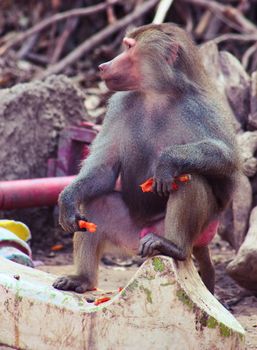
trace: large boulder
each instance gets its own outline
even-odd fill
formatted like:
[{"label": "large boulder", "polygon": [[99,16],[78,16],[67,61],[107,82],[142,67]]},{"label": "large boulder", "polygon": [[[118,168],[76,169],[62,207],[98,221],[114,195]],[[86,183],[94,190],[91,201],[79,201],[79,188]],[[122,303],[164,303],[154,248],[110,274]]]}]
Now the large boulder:
[{"label": "large boulder", "polygon": [[25,178],[44,177],[47,173],[47,162],[48,158],[56,154],[59,133],[67,124],[75,124],[86,119],[86,112],[84,106],[84,98],[82,93],[72,84],[71,80],[64,76],[51,76],[44,81],[36,81],[17,85],[9,89],[0,90],[0,155],[1,159],[0,180],[7,180]]}]

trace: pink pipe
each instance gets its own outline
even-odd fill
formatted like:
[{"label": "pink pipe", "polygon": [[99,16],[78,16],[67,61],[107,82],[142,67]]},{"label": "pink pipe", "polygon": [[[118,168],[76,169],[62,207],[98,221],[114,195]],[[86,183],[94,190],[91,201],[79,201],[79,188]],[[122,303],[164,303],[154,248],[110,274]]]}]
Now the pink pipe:
[{"label": "pink pipe", "polygon": [[51,177],[47,178],[31,179],[8,181],[4,181],[0,182],[0,210],[8,210],[12,209],[34,207],[47,206],[51,206],[56,204],[58,199],[59,194],[76,176],[66,176],[64,177]]}]

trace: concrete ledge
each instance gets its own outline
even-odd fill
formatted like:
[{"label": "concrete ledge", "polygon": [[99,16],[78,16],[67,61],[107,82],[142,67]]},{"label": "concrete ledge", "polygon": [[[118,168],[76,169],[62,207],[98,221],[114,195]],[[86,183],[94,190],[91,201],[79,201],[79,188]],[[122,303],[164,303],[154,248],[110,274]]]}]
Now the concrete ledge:
[{"label": "concrete ledge", "polygon": [[8,346],[15,349],[38,350],[108,350],[147,349],[202,350],[237,350],[244,349],[244,330],[236,320],[209,292],[202,283],[194,266],[191,261],[176,263],[171,259],[163,256],[157,256],[146,261],[140,268],[124,289],[109,301],[98,306],[86,301],[87,293],[81,295],[76,293],[57,291],[51,285],[56,276],[11,262],[5,259],[0,258],[0,350]]}]

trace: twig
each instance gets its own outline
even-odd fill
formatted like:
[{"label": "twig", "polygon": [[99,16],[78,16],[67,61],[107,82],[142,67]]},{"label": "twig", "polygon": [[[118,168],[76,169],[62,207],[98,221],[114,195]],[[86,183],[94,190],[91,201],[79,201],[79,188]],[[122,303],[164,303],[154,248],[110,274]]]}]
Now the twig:
[{"label": "twig", "polygon": [[0,49],[0,56],[6,52],[13,47],[19,44],[25,40],[30,36],[34,34],[43,30],[54,23],[67,19],[72,17],[85,16],[91,15],[98,12],[103,11],[111,4],[113,5],[123,1],[121,0],[109,0],[109,3],[103,3],[85,8],[74,9],[61,13],[59,13],[49,18],[43,20],[31,28],[17,36],[1,48]]},{"label": "twig", "polygon": [[257,69],[257,55],[254,55],[253,59],[252,60],[251,68],[251,72],[255,72]]},{"label": "twig", "polygon": [[152,22],[152,23],[156,24],[160,24],[164,21],[167,14],[173,2],[173,0],[161,0],[159,4],[154,18]]},{"label": "twig", "polygon": [[106,11],[107,12],[108,24],[113,24],[115,23],[117,19],[115,15],[113,7],[110,1],[108,0],[106,0],[106,1],[108,5]]},{"label": "twig", "polygon": [[[207,9],[213,14],[215,14],[216,15],[211,18],[215,18],[215,17],[220,20],[220,21],[224,23],[231,28],[236,30],[240,32],[242,31],[240,26],[235,23],[228,18],[228,17],[224,15],[222,11],[218,11],[215,6],[211,10],[210,8],[206,6]],[[197,12],[198,14],[197,18],[198,16],[199,18],[199,10],[197,7],[197,6],[194,6],[194,10],[198,10]],[[201,5],[199,6],[200,8],[201,6]],[[188,0],[184,0],[186,1]],[[202,7],[204,7],[203,5]]]},{"label": "twig", "polygon": [[245,18],[239,10],[231,6],[224,5],[210,0],[184,0],[184,2],[204,7],[209,9],[214,12],[224,16],[227,18],[240,26],[242,32],[247,33],[257,33],[257,28],[252,22]]},{"label": "twig", "polygon": [[185,28],[188,33],[192,33],[194,24],[193,23],[193,18],[192,13],[189,8],[184,11],[185,12],[185,16],[186,22]]},{"label": "twig", "polygon": [[249,61],[251,57],[257,50],[257,43],[254,44],[246,50],[242,58],[242,64],[245,70],[246,69],[247,69],[249,62]]},{"label": "twig", "polygon": [[[46,55],[48,59],[48,64],[50,63],[51,57],[56,46],[56,40],[55,40],[57,33],[57,29],[58,25],[57,23],[53,23],[50,28],[47,37],[48,35],[48,44],[46,48]],[[38,34],[40,33],[39,31]],[[40,45],[40,42],[39,43]]]},{"label": "twig", "polygon": [[114,24],[108,26],[82,43],[74,50],[64,58],[56,64],[51,66],[45,71],[40,75],[35,78],[40,79],[47,77],[52,74],[57,74],[64,70],[64,68],[78,60],[82,55],[84,55],[94,48],[104,40],[111,35],[115,33],[125,27],[129,24],[133,22],[152,9],[156,5],[158,4],[159,0],[149,0],[140,6],[135,9],[132,13],[119,20]]},{"label": "twig", "polygon": [[102,55],[102,54],[108,58],[109,57],[113,57],[113,52],[115,52],[120,45],[121,42],[125,35],[125,30],[121,30],[117,35],[113,41],[109,44],[108,45],[104,45],[104,44],[100,46],[99,51],[98,53],[97,51],[97,55]]},{"label": "twig", "polygon": [[[48,49],[49,64],[54,64],[58,62],[60,58],[66,44],[71,35],[74,31],[79,23],[80,17],[71,17],[66,20],[66,21],[63,29],[59,37],[57,38],[52,37],[50,41],[51,44]],[[76,0],[74,4],[75,8],[80,8],[83,4],[83,0]],[[56,21],[52,27],[55,27],[55,32],[57,27]]]},{"label": "twig", "polygon": [[22,46],[17,55],[18,58],[20,59],[24,59],[34,46],[36,43],[38,39],[38,33],[35,34],[27,39]]},{"label": "twig", "polygon": [[71,34],[75,29],[78,23],[78,18],[69,18],[66,23],[65,25],[65,29],[64,30],[58,39],[58,40],[51,59],[50,62],[52,64],[57,63],[61,55],[65,45]]},{"label": "twig", "polygon": [[181,2],[175,2],[174,5],[174,10],[178,17],[180,17],[183,22],[184,22],[186,31],[191,34],[193,30],[194,25],[193,20],[192,13],[192,9],[188,6],[183,6],[185,5]]},{"label": "twig", "polygon": [[224,34],[213,39],[214,42],[218,44],[224,41],[228,41],[232,40],[237,41],[256,41],[257,39],[257,33],[255,34],[241,34],[227,33],[229,34]]},{"label": "twig", "polygon": [[26,56],[27,60],[31,61],[33,63],[40,64],[38,65],[45,67],[48,63],[49,65],[49,61],[47,57],[47,56],[44,55],[31,52],[28,52]]},{"label": "twig", "polygon": [[224,23],[223,19],[220,19],[219,16],[212,16],[211,21],[210,19],[209,25],[205,33],[204,34],[203,38],[204,40],[208,40],[212,39],[216,37],[218,33],[224,25]]},{"label": "twig", "polygon": [[194,32],[197,38],[202,37],[211,19],[212,17],[213,19],[213,15],[211,11],[207,9],[202,16],[196,27]]}]

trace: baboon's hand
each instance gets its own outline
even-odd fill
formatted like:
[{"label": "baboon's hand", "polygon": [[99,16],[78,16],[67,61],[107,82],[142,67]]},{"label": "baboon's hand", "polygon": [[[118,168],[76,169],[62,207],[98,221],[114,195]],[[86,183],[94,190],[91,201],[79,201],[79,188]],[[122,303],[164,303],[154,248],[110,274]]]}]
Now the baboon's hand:
[{"label": "baboon's hand", "polygon": [[63,229],[67,232],[74,232],[79,230],[78,223],[78,219],[79,215],[77,212],[75,204],[73,199],[71,195],[69,195],[68,190],[69,189],[65,189],[61,194],[59,197],[59,222]]},{"label": "baboon's hand", "polygon": [[172,161],[170,158],[169,154],[164,152],[160,156],[155,170],[154,179],[154,183],[153,188],[154,192],[161,196],[168,196],[173,189],[172,185],[176,177],[180,174],[179,169],[175,169],[172,165]]}]

